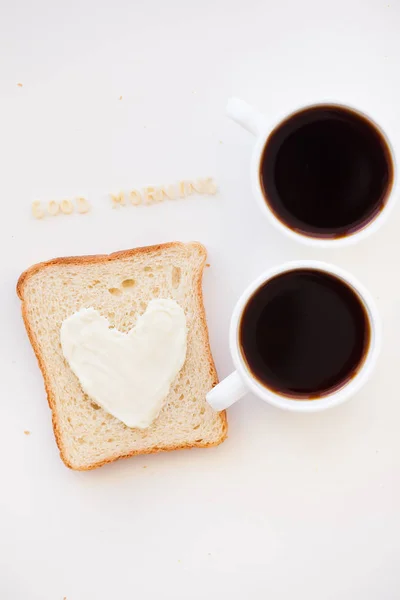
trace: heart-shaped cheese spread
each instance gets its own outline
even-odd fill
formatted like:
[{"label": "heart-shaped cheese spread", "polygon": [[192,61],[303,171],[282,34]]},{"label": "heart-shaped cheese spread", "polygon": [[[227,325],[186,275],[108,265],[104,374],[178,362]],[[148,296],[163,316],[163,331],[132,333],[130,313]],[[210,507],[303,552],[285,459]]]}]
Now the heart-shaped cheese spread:
[{"label": "heart-shaped cheese spread", "polygon": [[126,334],[110,327],[109,321],[93,308],[83,308],[63,321],[60,334],[63,353],[71,369],[78,378],[85,393],[105,410],[131,428],[147,428],[158,415],[172,383],[184,364],[187,345],[187,329],[184,311],[173,299],[156,299],[150,301],[144,314],[138,318],[135,326]]}]

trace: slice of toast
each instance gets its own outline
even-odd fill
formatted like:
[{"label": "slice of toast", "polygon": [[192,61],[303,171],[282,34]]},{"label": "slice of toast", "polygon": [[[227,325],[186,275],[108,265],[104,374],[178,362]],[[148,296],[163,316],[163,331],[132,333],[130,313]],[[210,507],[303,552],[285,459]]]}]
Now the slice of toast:
[{"label": "slice of toast", "polygon": [[[68,467],[79,470],[92,469],[122,457],[185,448],[214,446],[226,438],[227,428],[225,413],[215,413],[206,402],[206,394],[218,381],[210,349],[202,295],[202,277],[206,256],[206,249],[199,243],[174,243],[129,250],[107,255],[61,258],[35,265],[22,274],[17,285],[17,292],[22,302],[22,313],[28,335],[38,360],[44,379],[48,400],[52,413],[53,428],[62,459]],[[129,332],[152,298],[172,298],[185,310],[188,330],[186,359],[183,367],[172,384],[159,415],[148,429],[131,429],[96,405],[83,391],[77,378],[71,370],[62,353],[60,339],[60,328],[64,319],[83,307],[93,307],[106,317],[111,325],[123,332]]]}]

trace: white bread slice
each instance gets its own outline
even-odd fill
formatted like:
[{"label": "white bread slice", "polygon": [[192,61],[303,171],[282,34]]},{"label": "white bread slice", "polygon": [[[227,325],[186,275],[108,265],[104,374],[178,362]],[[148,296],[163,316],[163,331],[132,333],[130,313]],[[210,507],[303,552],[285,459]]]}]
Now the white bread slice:
[{"label": "white bread slice", "polygon": [[[49,404],[52,411],[53,428],[62,459],[68,467],[79,470],[92,469],[122,457],[182,448],[214,446],[220,443],[226,438],[227,428],[225,413],[215,413],[206,402],[205,395],[218,381],[210,349],[202,296],[202,277],[206,256],[206,249],[199,243],[174,243],[124,251],[108,255],[60,258],[33,266],[21,275],[17,285],[17,292],[22,302],[22,313],[28,335],[38,360],[44,378]],[[159,415],[150,427],[144,430],[131,429],[96,405],[83,391],[78,380],[69,367],[62,353],[60,341],[60,328],[64,319],[83,307],[93,307],[108,319],[111,325],[123,332],[129,332],[152,298],[172,298],[185,310],[188,329],[188,346],[185,364],[173,383]]]}]

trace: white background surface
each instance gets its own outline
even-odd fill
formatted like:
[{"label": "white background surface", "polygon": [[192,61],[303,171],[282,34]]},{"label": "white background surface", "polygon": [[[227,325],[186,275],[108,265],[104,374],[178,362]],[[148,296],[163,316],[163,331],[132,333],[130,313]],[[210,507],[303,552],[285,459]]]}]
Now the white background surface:
[{"label": "white background surface", "polygon": [[[396,208],[389,224],[370,240],[353,248],[333,251],[312,251],[285,239],[263,220],[251,196],[249,173],[252,137],[224,117],[225,100],[235,93],[273,117],[300,104],[331,98],[356,105],[373,115],[387,131],[395,147],[400,145],[400,0],[257,0],[221,0],[73,1],[69,2],[0,0],[0,160],[1,167],[0,422],[1,489],[0,498],[0,600],[214,599],[395,600],[400,597],[400,437],[399,362],[400,316],[399,256],[400,206]],[[206,270],[204,288],[212,346],[220,377],[231,371],[227,334],[231,309],[244,286],[268,266],[287,259],[316,258],[335,262],[355,273],[372,291],[384,319],[384,352],[368,387],[348,404],[320,415],[287,414],[249,397],[229,410],[229,439],[217,449],[188,451],[130,459],[85,474],[67,470],[58,457],[41,376],[23,328],[15,286],[19,273],[34,262],[62,255],[98,253],[174,239],[203,241],[208,248],[211,268]],[[216,177],[221,193],[213,198],[196,197],[146,208],[111,210],[108,192],[208,175]],[[35,221],[30,216],[30,202],[70,197],[85,192],[94,206],[89,214]]]}]

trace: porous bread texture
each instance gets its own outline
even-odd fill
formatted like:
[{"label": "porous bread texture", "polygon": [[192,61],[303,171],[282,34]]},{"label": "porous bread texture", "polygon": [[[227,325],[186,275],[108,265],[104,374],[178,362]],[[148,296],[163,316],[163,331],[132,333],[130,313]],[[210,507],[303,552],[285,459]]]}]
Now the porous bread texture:
[{"label": "porous bread texture", "polygon": [[[68,467],[79,470],[92,469],[122,457],[183,448],[212,446],[221,443],[226,437],[227,427],[225,413],[216,413],[206,402],[206,394],[218,381],[209,345],[202,295],[202,275],[206,257],[205,247],[198,243],[174,243],[125,251],[109,255],[62,258],[35,265],[22,274],[18,282],[17,291],[22,301],[22,312],[26,328],[43,374],[49,403],[52,412],[53,428],[62,459]],[[93,307],[108,319],[110,325],[123,332],[128,332],[153,298],[172,298],[184,309],[188,327],[187,350],[185,364],[173,383],[159,415],[149,428],[143,430],[130,428],[95,404],[83,391],[77,378],[72,372],[63,355],[60,340],[60,328],[64,319],[83,307]]]}]

